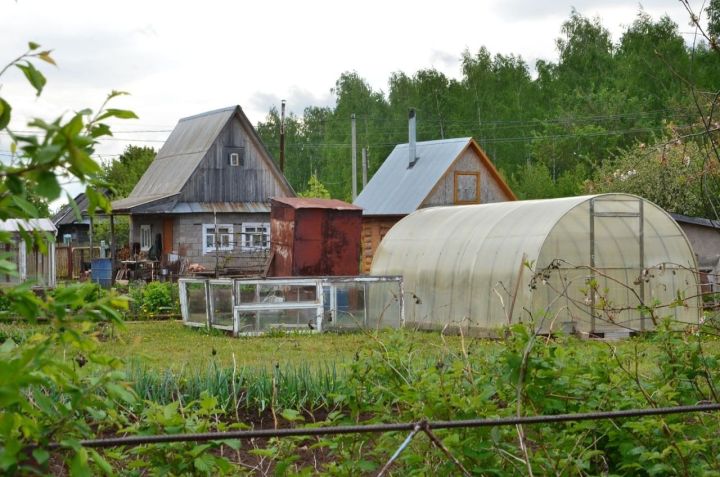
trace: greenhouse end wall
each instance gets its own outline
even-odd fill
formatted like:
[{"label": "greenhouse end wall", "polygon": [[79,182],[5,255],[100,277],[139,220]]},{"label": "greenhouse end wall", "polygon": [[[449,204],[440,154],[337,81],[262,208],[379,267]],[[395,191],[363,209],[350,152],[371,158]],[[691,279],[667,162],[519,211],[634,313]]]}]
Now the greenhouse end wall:
[{"label": "greenhouse end wall", "polygon": [[372,275],[402,275],[406,292],[406,325],[421,328],[439,328],[457,326],[480,335],[493,335],[502,325],[531,320],[544,332],[561,329],[600,334],[637,331],[653,328],[656,322],[665,317],[688,323],[697,323],[701,311],[694,254],[683,232],[667,213],[649,201],[628,194],[605,194],[594,196],[423,209],[404,218],[384,238],[372,263]]}]

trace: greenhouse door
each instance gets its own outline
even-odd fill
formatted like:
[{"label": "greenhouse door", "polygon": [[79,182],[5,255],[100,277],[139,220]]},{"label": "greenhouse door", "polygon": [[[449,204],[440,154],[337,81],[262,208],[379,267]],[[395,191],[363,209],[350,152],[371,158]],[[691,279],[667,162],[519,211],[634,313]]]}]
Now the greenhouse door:
[{"label": "greenhouse door", "polygon": [[645,266],[643,199],[631,197],[622,200],[600,196],[590,200],[590,278],[594,292],[590,294],[591,333],[602,335],[609,332],[625,332],[645,330],[645,318],[640,311],[645,294],[642,272]]}]

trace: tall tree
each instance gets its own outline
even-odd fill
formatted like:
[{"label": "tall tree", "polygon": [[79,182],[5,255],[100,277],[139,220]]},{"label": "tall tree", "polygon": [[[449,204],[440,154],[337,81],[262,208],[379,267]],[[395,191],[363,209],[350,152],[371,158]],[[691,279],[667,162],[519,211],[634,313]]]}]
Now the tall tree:
[{"label": "tall tree", "polygon": [[145,147],[132,145],[128,145],[124,151],[116,160],[106,164],[103,167],[102,178],[107,182],[111,189],[111,196],[119,198],[127,197],[132,191],[135,186],[156,156],[156,151],[151,147]]}]

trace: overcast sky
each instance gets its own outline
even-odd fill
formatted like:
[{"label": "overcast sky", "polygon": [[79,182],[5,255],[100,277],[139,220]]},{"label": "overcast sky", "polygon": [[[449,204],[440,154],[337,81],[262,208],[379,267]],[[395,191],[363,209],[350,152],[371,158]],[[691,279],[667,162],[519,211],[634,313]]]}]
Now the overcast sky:
[{"label": "overcast sky", "polygon": [[[96,108],[110,90],[123,90],[132,94],[116,101],[114,106],[134,110],[141,119],[114,124],[117,140],[104,142],[97,150],[102,157],[113,158],[128,142],[159,147],[179,118],[239,103],[254,124],[263,119],[270,108],[286,98],[289,110],[299,114],[308,105],[333,105],[335,100],[330,91],[341,72],[356,70],[373,88],[386,91],[389,75],[397,70],[412,74],[420,69],[433,67],[454,78],[460,75],[460,54],[466,49],[473,53],[485,45],[492,53],[519,54],[532,66],[537,59],[556,60],[555,42],[573,6],[584,16],[598,16],[617,42],[620,32],[633,21],[641,7],[654,18],[669,14],[691,41],[688,15],[678,0],[649,0],[639,3],[617,0],[561,0],[389,1],[368,0],[361,2],[321,1],[151,1],[0,0],[0,61],[3,65],[23,51],[30,39],[52,50],[59,67],[43,66],[49,85],[38,100],[16,70],[0,78],[1,94],[14,106],[14,129],[23,129],[28,116],[45,118],[86,107]],[[8,137],[0,134],[0,153],[8,151]]]}]

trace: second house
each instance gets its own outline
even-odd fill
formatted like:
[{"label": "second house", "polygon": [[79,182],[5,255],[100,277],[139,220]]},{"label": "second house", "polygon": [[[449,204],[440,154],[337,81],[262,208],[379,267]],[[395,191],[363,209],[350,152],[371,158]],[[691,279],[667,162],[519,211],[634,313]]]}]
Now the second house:
[{"label": "second house", "polygon": [[130,240],[135,252],[145,253],[158,260],[185,258],[188,263],[197,263],[210,271],[216,268],[237,269],[238,273],[251,272],[264,265],[270,246],[270,197],[294,197],[295,193],[271,157],[252,125],[238,105],[181,119],[147,170],[128,197],[112,203],[113,213],[130,215]]}]

